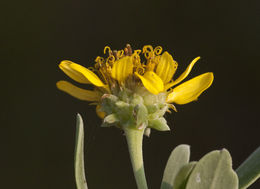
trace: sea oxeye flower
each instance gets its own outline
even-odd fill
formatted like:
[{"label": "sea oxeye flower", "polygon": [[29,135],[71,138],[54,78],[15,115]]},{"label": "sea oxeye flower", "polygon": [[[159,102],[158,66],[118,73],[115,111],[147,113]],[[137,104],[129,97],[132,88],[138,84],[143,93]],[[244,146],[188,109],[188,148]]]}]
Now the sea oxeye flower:
[{"label": "sea oxeye flower", "polygon": [[[207,72],[181,84],[180,83],[187,77],[195,63],[201,58],[199,57],[195,58],[178,78],[173,78],[178,66],[177,62],[173,58],[168,52],[162,52],[162,48],[159,46],[155,48],[149,45],[144,46],[142,50],[133,50],[129,44],[124,49],[118,51],[116,50],[112,51],[107,45],[104,49],[104,54],[108,53],[108,58],[103,58],[98,56],[93,67],[87,68],[68,60],[62,61],[59,66],[62,71],[74,80],[80,83],[94,85],[94,90],[81,89],[66,81],[61,81],[57,82],[57,87],[61,90],[81,100],[94,102],[98,116],[105,119],[102,126],[115,126],[123,129],[123,127],[152,128],[163,131],[169,130],[166,120],[163,117],[166,111],[177,110],[173,104],[185,104],[197,100],[200,94],[208,88],[213,83],[213,73]],[[146,134],[149,134],[149,129],[146,129]]]},{"label": "sea oxeye flower", "polygon": [[116,126],[124,131],[127,141],[136,182],[139,189],[148,189],[144,172],[142,150],[142,140],[144,134],[149,136],[151,128],[162,131],[168,131],[169,127],[163,116],[172,109],[176,111],[174,104],[185,104],[197,100],[201,93],[207,89],[213,83],[213,73],[207,72],[181,84],[180,83],[187,77],[195,63],[201,58],[199,57],[195,58],[178,78],[173,79],[175,73],[178,65],[177,63],[168,52],[162,52],[162,48],[159,46],[155,48],[149,45],[144,46],[142,50],[133,50],[129,44],[122,50],[116,50],[112,51],[107,45],[104,49],[104,54],[108,53],[108,58],[103,58],[98,56],[93,67],[87,68],[73,62],[66,60],[62,61],[59,66],[62,71],[74,80],[83,84],[90,84],[94,86],[94,90],[81,89],[66,81],[61,81],[57,82],[57,87],[61,90],[81,100],[90,101],[96,105],[96,114],[104,120],[102,126]]}]

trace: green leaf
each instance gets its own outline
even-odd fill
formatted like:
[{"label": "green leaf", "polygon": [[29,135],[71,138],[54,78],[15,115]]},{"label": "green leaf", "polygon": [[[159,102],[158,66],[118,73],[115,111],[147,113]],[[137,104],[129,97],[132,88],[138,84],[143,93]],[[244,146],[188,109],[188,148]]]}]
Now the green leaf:
[{"label": "green leaf", "polygon": [[87,189],[87,183],[85,178],[84,161],[84,132],[83,121],[80,115],[81,114],[77,114],[76,131],[76,136],[75,155],[75,160],[74,164],[75,168],[75,177],[76,181],[77,189]]},{"label": "green leaf", "polygon": [[240,165],[236,171],[238,175],[239,181],[239,187],[240,189],[244,189],[251,185],[253,183],[260,177],[260,147],[258,147],[244,162]]},{"label": "green leaf", "polygon": [[186,187],[187,182],[189,177],[197,162],[191,162],[187,164],[182,167],[178,173],[174,181],[173,188],[174,189],[185,189]]},{"label": "green leaf", "polygon": [[161,189],[171,189],[173,188],[173,184],[176,176],[182,167],[189,162],[190,152],[190,147],[187,145],[179,145],[173,150],[169,158],[165,169],[161,186]]},{"label": "green leaf", "polygon": [[186,187],[186,189],[238,189],[238,178],[235,172],[233,171],[232,166],[232,162],[231,157],[228,151],[224,149],[220,151],[213,151],[205,155],[197,164],[191,174],[188,180]]}]

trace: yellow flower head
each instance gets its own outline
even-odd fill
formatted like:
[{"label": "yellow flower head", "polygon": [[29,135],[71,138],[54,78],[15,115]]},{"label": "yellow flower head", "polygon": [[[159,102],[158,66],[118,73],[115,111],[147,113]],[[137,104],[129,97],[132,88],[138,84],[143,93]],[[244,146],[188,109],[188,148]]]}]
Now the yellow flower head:
[{"label": "yellow flower head", "polygon": [[187,77],[195,63],[201,58],[199,57],[195,58],[178,78],[174,79],[173,78],[178,66],[177,62],[173,58],[168,52],[162,52],[162,48],[159,46],[155,48],[149,45],[144,46],[142,50],[133,50],[129,44],[122,50],[116,50],[112,51],[107,45],[104,49],[104,54],[108,54],[107,58],[97,56],[96,62],[93,67],[87,68],[73,62],[66,60],[62,61],[59,66],[62,71],[74,80],[80,83],[94,85],[94,91],[79,88],[66,81],[61,81],[57,82],[57,87],[61,90],[81,100],[90,101],[94,102],[97,106],[96,110],[99,117],[104,118],[104,126],[113,125],[120,127],[134,125],[138,128],[154,128],[160,130],[167,130],[169,129],[163,117],[164,113],[170,108],[176,109],[171,103],[178,104],[185,104],[197,100],[200,94],[208,88],[213,83],[213,73],[209,72],[198,76],[179,85],[177,85]]}]

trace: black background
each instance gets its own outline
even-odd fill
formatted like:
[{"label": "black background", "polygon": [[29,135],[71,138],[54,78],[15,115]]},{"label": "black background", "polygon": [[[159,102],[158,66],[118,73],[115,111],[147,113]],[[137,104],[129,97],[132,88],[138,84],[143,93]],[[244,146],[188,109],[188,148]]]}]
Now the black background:
[{"label": "black background", "polygon": [[[183,143],[191,145],[191,160],[197,160],[211,150],[227,148],[233,157],[233,167],[237,168],[244,159],[259,146],[259,84],[260,6],[259,1],[235,1],[230,0],[208,1],[169,0],[153,1],[93,1],[66,0],[62,1],[2,1],[1,48],[1,125],[1,188],[36,188],[40,189],[55,188],[71,189],[75,187],[73,168],[75,129],[75,119],[77,111],[82,114],[85,123],[86,167],[87,180],[90,189],[113,188],[136,188],[125,139],[121,131],[115,128],[99,128],[101,121],[96,115],[94,107],[57,90],[55,84],[59,80],[71,80],[57,68],[60,60],[69,59],[87,67],[93,64],[96,56],[102,55],[104,45],[109,45],[114,49],[121,49],[128,42],[136,49],[148,44],[155,46],[159,45],[172,54],[179,64],[177,76],[184,71],[189,62],[196,56],[203,57],[195,66],[188,78],[210,71],[214,72],[215,79],[213,85],[195,102],[177,107],[178,112],[166,115],[169,124],[172,128],[171,132],[162,132],[152,131],[151,138],[144,138],[144,158],[147,177],[150,188],[159,188],[167,158],[174,147]],[[260,188],[259,182],[250,188]]]}]

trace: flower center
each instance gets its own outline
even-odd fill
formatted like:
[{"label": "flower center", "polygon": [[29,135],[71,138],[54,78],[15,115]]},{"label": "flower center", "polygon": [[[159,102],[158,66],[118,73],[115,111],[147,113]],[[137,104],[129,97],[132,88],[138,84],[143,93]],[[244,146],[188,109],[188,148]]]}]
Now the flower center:
[{"label": "flower center", "polygon": [[[125,48],[122,50],[113,50],[113,52],[109,46],[104,47],[104,54],[108,54],[108,58],[104,58],[99,56],[95,59],[96,64],[91,69],[97,73],[104,83],[107,83],[111,89],[112,88],[115,87],[116,80],[112,77],[112,71],[113,65],[117,62],[122,61],[123,58],[128,57],[132,57],[127,61],[131,61],[133,65],[132,74],[129,75],[132,77],[131,82],[134,80],[140,82],[140,81],[133,73],[143,74],[147,71],[154,71],[154,70],[160,59],[160,55],[162,52],[162,47],[159,46],[154,49],[151,45],[148,45],[144,46],[142,50],[132,50],[131,46],[128,43]],[[140,54],[142,53],[144,56],[144,60],[141,60]],[[125,82],[129,82],[129,79],[128,81]]]}]

